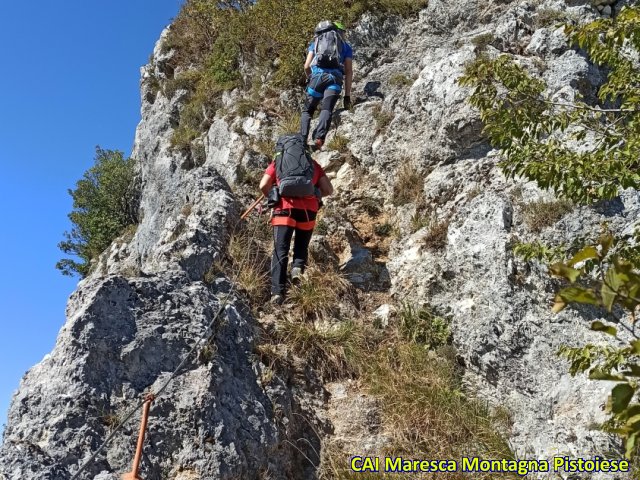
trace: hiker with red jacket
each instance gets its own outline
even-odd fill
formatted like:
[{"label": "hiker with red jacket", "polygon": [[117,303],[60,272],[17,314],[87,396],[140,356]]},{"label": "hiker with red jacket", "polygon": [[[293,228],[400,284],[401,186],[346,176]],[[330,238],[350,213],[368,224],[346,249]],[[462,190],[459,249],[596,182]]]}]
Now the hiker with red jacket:
[{"label": "hiker with red jacket", "polygon": [[271,303],[282,304],[286,293],[288,257],[293,236],[293,261],[291,271],[291,283],[299,282],[307,264],[308,256],[308,249],[320,204],[320,198],[333,194],[333,187],[322,168],[310,155],[303,137],[297,134],[281,136],[277,141],[275,160],[267,167],[260,183],[260,189],[269,200],[269,205],[273,210],[271,222],[274,234],[274,249],[271,266]]},{"label": "hiker with red jacket", "polygon": [[349,109],[351,104],[352,68],[352,61],[353,53],[351,45],[344,39],[345,27],[339,22],[333,22],[326,20],[321,22],[316,26],[314,39],[309,46],[304,67],[308,82],[306,91],[307,95],[301,116],[301,134],[307,143],[312,116],[319,105],[321,109],[318,125],[312,135],[314,149],[320,149],[323,145],[330,126],[332,113],[339,98],[344,84],[344,108]]}]

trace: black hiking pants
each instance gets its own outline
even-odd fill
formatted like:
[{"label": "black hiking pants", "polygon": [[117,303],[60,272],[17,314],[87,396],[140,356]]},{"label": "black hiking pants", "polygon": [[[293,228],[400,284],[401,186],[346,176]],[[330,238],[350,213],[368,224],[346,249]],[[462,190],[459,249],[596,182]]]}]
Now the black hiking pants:
[{"label": "black hiking pants", "polygon": [[308,258],[308,249],[312,234],[316,216],[316,212],[302,209],[290,209],[275,212],[272,220],[274,237],[274,248],[271,265],[271,295],[279,294],[284,295],[286,290],[288,258],[292,237],[294,241],[293,250],[293,260],[292,267],[300,267],[304,273]]},{"label": "black hiking pants", "polygon": [[[301,133],[307,142],[311,121],[315,112],[319,105],[321,109],[318,124],[312,135],[312,140],[319,139],[324,140],[329,130],[333,111],[340,96],[342,85],[342,77],[325,73],[313,75],[311,78],[307,90],[307,97],[301,115]],[[334,86],[339,88],[328,88]]]}]

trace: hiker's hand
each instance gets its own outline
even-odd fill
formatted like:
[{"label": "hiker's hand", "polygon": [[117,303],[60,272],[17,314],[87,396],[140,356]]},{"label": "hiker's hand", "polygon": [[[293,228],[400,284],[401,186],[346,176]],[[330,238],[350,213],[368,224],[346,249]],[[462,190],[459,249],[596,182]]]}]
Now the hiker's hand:
[{"label": "hiker's hand", "polygon": [[351,107],[351,97],[346,95],[344,96],[343,105],[345,110],[349,110]]}]

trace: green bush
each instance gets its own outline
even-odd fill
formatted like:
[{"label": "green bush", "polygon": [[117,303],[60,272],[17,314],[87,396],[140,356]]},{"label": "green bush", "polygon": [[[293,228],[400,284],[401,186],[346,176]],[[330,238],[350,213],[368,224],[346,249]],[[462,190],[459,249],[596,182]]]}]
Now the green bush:
[{"label": "green bush", "polygon": [[447,344],[450,340],[451,334],[449,328],[449,322],[443,318],[437,315],[428,307],[417,308],[409,304],[404,304],[399,315],[399,331],[402,337],[409,341],[419,344],[428,346],[430,348],[436,348]]},{"label": "green bush", "polygon": [[68,215],[73,225],[71,232],[65,232],[65,240],[59,243],[59,248],[66,254],[79,257],[80,262],[70,259],[62,259],[55,266],[66,275],[78,274],[83,277],[89,273],[92,262],[110,245],[112,241],[126,230],[128,226],[137,224],[137,207],[134,203],[134,169],[135,163],[133,159],[125,159],[122,152],[100,149],[96,148],[95,165],[85,172],[83,178],[77,182],[75,190],[68,190],[73,199],[73,211]]}]

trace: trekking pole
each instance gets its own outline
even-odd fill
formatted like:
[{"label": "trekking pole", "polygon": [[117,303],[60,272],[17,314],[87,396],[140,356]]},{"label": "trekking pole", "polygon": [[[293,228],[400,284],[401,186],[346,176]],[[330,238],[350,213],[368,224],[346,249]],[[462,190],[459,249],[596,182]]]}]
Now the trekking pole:
[{"label": "trekking pole", "polygon": [[245,211],[241,217],[241,220],[245,219],[248,214],[264,199],[265,195],[263,194],[261,194],[261,196],[251,204],[251,206]]},{"label": "trekking pole", "polygon": [[122,480],[141,480],[138,474],[144,441],[150,406],[155,397],[151,392],[146,396],[144,404],[138,440],[135,454],[132,467],[132,471],[122,476]]}]

